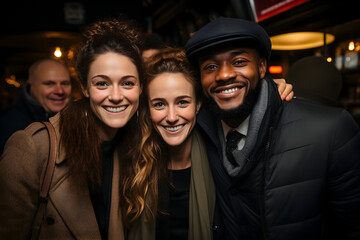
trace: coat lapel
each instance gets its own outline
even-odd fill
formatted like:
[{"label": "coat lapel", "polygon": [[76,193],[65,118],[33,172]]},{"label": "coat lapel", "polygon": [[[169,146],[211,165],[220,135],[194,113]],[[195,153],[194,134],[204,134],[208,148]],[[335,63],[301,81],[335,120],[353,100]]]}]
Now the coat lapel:
[{"label": "coat lapel", "polygon": [[[83,184],[74,176],[68,173],[66,168],[59,167],[58,172],[54,174],[53,180],[57,179],[51,189],[50,195],[50,200],[61,216],[65,223],[76,239],[101,239],[101,237],[91,200],[88,186]],[[112,190],[108,239],[111,240],[124,240],[124,235],[121,212],[120,209],[120,202],[119,161],[118,152],[115,150]],[[57,149],[59,149],[59,119],[59,113],[52,118],[50,118],[50,122],[54,125],[57,137]],[[61,149],[57,152],[56,165],[59,166],[65,162],[65,151]]]},{"label": "coat lapel", "polygon": [[72,175],[67,168],[66,163],[64,165],[65,157],[65,150],[59,148],[59,141],[60,137],[59,129],[60,115],[58,114],[49,119],[55,129],[57,142],[56,170],[54,173],[51,189],[49,194],[50,200],[56,209],[66,225],[74,236],[75,239],[101,239],[101,237],[91,200],[88,186],[77,178],[77,176]]},{"label": "coat lapel", "polygon": [[76,239],[101,239],[96,218],[91,201],[89,192],[88,187],[83,185],[80,181],[70,174],[65,176],[60,182],[57,187],[51,190],[50,196],[50,200],[61,216],[63,220],[72,233]]}]

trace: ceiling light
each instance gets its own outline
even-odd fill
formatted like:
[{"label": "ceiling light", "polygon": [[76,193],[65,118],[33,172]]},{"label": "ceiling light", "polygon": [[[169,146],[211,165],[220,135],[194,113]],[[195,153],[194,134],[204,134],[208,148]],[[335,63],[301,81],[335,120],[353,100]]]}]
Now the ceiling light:
[{"label": "ceiling light", "polygon": [[348,50],[353,51],[355,49],[355,45],[353,41],[351,41],[348,46]]},{"label": "ceiling light", "polygon": [[[324,45],[324,33],[320,32],[296,32],[290,33],[282,34],[270,37],[272,45],[272,50],[299,50],[320,47]],[[335,36],[326,32],[326,44],[330,44],[335,40]]]},{"label": "ceiling light", "polygon": [[56,47],[54,53],[55,57],[60,58],[62,55],[61,48],[60,47]]}]

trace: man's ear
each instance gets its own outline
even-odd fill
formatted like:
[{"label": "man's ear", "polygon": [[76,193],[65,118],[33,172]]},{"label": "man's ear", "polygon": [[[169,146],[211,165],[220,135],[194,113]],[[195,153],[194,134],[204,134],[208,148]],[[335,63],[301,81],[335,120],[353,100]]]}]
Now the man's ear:
[{"label": "man's ear", "polygon": [[88,98],[89,98],[89,94],[87,89],[83,87],[85,86],[81,85],[81,90],[84,96]]},{"label": "man's ear", "polygon": [[267,69],[267,60],[264,58],[260,58],[259,63],[259,69],[260,75],[260,79],[263,79],[265,76]]}]

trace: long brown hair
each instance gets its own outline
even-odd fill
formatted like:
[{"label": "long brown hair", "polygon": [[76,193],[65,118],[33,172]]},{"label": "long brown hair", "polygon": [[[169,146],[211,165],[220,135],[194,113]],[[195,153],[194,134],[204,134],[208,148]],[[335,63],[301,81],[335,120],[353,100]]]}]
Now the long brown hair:
[{"label": "long brown hair", "polygon": [[[87,183],[89,187],[93,189],[101,185],[102,169],[101,146],[102,142],[98,134],[98,130],[103,124],[92,111],[89,103],[89,99],[85,98],[70,103],[60,114],[60,129],[61,137],[60,142],[61,146],[66,152],[66,156],[69,167],[73,173],[81,176]],[[142,36],[135,23],[126,18],[122,17],[121,19],[108,19],[96,22],[88,26],[83,35],[83,39],[77,51],[76,64],[76,68],[81,86],[86,89],[88,84],[87,79],[91,63],[100,55],[110,52],[112,52],[126,56],[130,58],[136,66],[140,79],[142,85],[143,73],[141,56]],[[138,163],[138,153],[136,147],[140,140],[140,136],[138,130],[136,116],[133,116],[124,128],[119,129],[113,141],[115,144],[120,156],[120,190],[121,194],[120,203],[125,224],[128,225],[138,217],[145,208],[145,198],[147,190],[147,186],[142,177],[143,172],[137,170],[151,168],[151,166]]]},{"label": "long brown hair", "polygon": [[159,75],[163,73],[182,73],[185,77],[192,85],[195,91],[197,104],[200,104],[202,97],[202,90],[200,82],[197,77],[197,73],[187,59],[185,53],[182,49],[174,47],[165,47],[162,51],[148,59],[145,64],[144,78],[143,91],[141,96],[140,107],[141,110],[139,120],[141,123],[140,127],[142,136],[142,140],[139,146],[140,159],[145,162],[153,166],[150,182],[153,183],[150,190],[151,195],[148,196],[147,200],[153,207],[147,217],[155,217],[158,211],[158,187],[170,184],[168,167],[169,165],[169,160],[167,157],[166,144],[156,130],[152,122],[150,113],[148,95],[148,87],[151,81]]}]

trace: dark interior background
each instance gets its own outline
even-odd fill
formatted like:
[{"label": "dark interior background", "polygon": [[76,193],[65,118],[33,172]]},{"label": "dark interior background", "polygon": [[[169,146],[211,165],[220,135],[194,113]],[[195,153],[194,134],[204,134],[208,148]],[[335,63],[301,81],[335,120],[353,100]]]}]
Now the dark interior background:
[{"label": "dark interior background", "polygon": [[[16,98],[19,90],[18,86],[7,83],[9,79],[15,81],[20,85],[26,82],[28,68],[32,62],[40,58],[52,56],[55,47],[60,46],[63,51],[63,55],[60,59],[68,64],[75,80],[76,76],[71,61],[79,39],[79,34],[86,25],[100,18],[117,16],[122,13],[138,21],[144,32],[155,32],[161,35],[166,43],[183,47],[190,35],[202,26],[217,17],[222,16],[254,20],[248,0],[129,0],[110,1],[104,0],[96,2],[84,1],[50,1],[38,2],[34,1],[20,2],[15,0],[3,4],[0,20],[0,109],[4,108],[13,102]],[[335,58],[339,51],[346,55],[346,47],[349,41],[360,41],[360,17],[357,6],[353,1],[311,0],[260,22],[259,22],[271,36],[283,33],[298,31],[317,31],[330,33],[335,35],[335,41],[325,47],[304,50],[284,51],[273,50],[269,65],[279,65],[283,66],[283,72],[272,77],[284,77],[291,64],[303,57],[317,54],[322,56]],[[353,69],[341,69],[344,81],[341,98],[341,104],[355,115],[359,114],[360,108],[360,69],[359,64]]]}]

